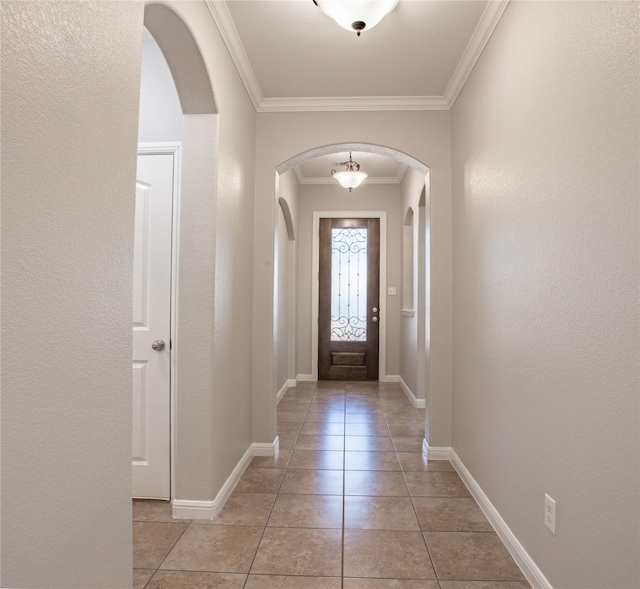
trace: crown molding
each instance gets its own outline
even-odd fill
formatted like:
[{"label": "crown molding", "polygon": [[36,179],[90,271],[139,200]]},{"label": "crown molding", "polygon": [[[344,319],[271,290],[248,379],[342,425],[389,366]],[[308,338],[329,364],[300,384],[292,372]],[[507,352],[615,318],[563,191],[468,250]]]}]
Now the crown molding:
[{"label": "crown molding", "polygon": [[297,179],[299,185],[301,185],[304,183],[305,177],[302,173],[300,169],[300,166],[294,166],[293,169]]},{"label": "crown molding", "polygon": [[401,184],[403,181],[407,171],[408,167],[408,166],[405,165],[401,167],[399,174],[397,178],[398,183]]},{"label": "crown molding", "polygon": [[378,96],[348,97],[299,97],[265,98],[258,82],[228,8],[225,0],[204,0],[219,30],[253,104],[257,112],[315,112],[338,111],[396,111],[449,110],[453,105],[502,16],[510,0],[489,0],[485,9],[465,49],[447,86],[443,96]]},{"label": "crown molding", "polygon": [[485,9],[474,31],[448,84],[443,97],[449,108],[452,108],[457,98],[494,31],[508,5],[511,0],[489,0]]},{"label": "crown molding", "polygon": [[264,100],[264,96],[249,60],[225,1],[217,0],[205,0],[207,6],[219,30],[224,41],[256,111],[259,111],[261,105]]},{"label": "crown molding", "polygon": [[417,96],[413,97],[391,96],[356,96],[352,97],[308,97],[286,98],[264,98],[257,112],[303,112],[326,111],[395,111],[408,110],[412,111],[419,110],[448,110],[449,107],[444,98],[439,96]]}]

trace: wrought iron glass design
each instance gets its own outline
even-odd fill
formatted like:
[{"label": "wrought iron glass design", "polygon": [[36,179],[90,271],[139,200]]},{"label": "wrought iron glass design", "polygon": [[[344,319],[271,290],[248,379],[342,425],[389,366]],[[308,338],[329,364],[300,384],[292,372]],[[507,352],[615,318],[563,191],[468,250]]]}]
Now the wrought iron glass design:
[{"label": "wrought iron glass design", "polygon": [[331,341],[367,341],[367,228],[333,228],[331,234],[331,270],[332,274],[331,291]]}]

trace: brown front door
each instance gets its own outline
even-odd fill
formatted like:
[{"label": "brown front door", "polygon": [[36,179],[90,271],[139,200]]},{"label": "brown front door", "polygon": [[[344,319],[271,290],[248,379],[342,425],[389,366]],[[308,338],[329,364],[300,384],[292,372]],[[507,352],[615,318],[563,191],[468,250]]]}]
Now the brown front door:
[{"label": "brown front door", "polygon": [[380,219],[332,219],[324,218],[320,220],[319,293],[319,336],[318,379],[323,380],[378,380],[379,328],[380,230]]}]

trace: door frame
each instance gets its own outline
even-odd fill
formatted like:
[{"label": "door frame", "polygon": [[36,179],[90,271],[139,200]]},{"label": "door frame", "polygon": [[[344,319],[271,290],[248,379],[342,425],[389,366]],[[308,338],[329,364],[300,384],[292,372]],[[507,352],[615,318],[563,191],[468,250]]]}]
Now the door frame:
[{"label": "door frame", "polygon": [[311,336],[312,340],[311,351],[311,376],[314,381],[318,379],[318,331],[319,309],[319,230],[320,218],[378,218],[380,222],[380,279],[379,286],[380,290],[379,305],[379,350],[378,379],[383,383],[386,379],[386,328],[387,324],[386,311],[386,277],[387,255],[387,211],[313,211],[312,250],[312,289]]},{"label": "door frame", "polygon": [[169,347],[170,361],[170,421],[169,425],[170,445],[170,502],[175,498],[176,485],[175,481],[176,433],[177,379],[177,359],[178,347],[177,343],[178,309],[179,230],[181,190],[182,142],[152,142],[152,143],[138,143],[137,155],[173,155],[172,229],[171,234],[171,258],[170,343]]}]

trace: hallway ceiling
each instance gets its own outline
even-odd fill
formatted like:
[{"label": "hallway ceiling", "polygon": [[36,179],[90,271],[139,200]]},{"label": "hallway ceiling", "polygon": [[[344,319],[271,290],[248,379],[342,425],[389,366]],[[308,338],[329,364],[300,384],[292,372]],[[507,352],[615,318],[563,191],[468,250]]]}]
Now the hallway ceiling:
[{"label": "hallway ceiling", "polygon": [[[362,171],[367,173],[368,177],[364,182],[368,184],[399,184],[402,180],[406,171],[407,167],[400,162],[385,156],[373,153],[357,152],[353,151],[352,156],[354,161],[360,164]],[[344,170],[346,166],[339,166],[340,163],[348,160],[350,152],[343,152],[323,156],[307,161],[293,168],[296,174],[299,184],[325,184],[334,185],[338,183],[331,175],[331,170],[335,169],[337,171]]]},{"label": "hallway ceiling", "polygon": [[319,10],[311,0],[206,0],[234,60],[254,105],[259,112],[353,110],[445,110],[450,108],[505,9],[508,0],[404,0],[374,28],[359,36],[343,29]]},{"label": "hallway ceiling", "polygon": [[[352,154],[354,161],[360,164],[360,171],[368,173],[368,177],[365,181],[366,184],[400,184],[408,167],[398,161],[385,156],[374,153],[367,153],[355,150]],[[349,160],[349,151],[321,156],[298,165],[294,168],[299,184],[338,184],[331,176],[331,170],[338,172],[346,168],[339,163]]]}]

